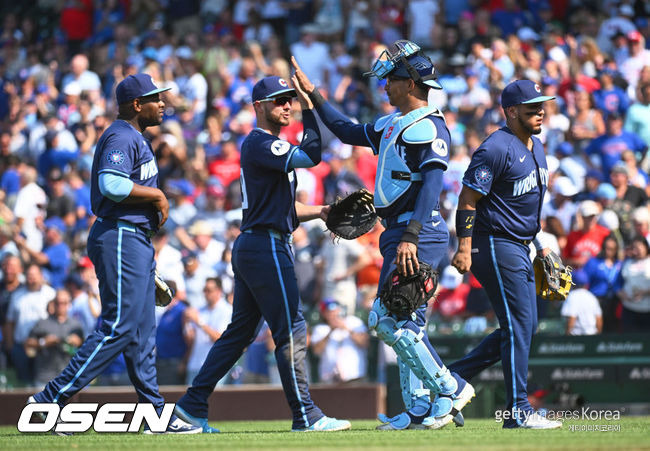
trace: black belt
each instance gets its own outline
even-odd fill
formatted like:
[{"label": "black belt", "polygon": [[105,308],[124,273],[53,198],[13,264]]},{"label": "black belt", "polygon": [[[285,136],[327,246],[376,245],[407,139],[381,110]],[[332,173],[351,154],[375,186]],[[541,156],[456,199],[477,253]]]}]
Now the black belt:
[{"label": "black belt", "polygon": [[496,238],[503,238],[511,240],[527,246],[533,241],[531,240],[525,240],[519,239],[511,235],[504,233],[494,233],[490,235]]}]

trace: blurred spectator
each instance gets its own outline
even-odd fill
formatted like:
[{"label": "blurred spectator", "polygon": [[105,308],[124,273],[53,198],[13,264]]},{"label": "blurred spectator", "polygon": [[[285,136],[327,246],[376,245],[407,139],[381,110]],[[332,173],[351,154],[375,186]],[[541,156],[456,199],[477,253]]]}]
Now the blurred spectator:
[{"label": "blurred spectator", "polygon": [[335,240],[327,236],[323,241],[319,255],[323,266],[322,273],[323,281],[323,297],[337,299],[338,303],[345,307],[345,313],[352,315],[355,313],[357,305],[357,293],[356,274],[373,261],[361,244],[355,240]]},{"label": "blurred spectator", "polygon": [[469,284],[463,283],[463,276],[452,266],[447,266],[442,272],[439,283],[440,287],[435,298],[431,303],[431,309],[435,312],[439,312],[443,318],[449,320],[464,314],[470,288]]},{"label": "blurred spectator", "polygon": [[189,356],[184,324],[184,317],[187,304],[179,299],[177,288],[173,280],[166,280],[174,296],[171,302],[165,308],[157,323],[156,336],[156,370],[159,385],[184,385],[187,360]]},{"label": "blurred spectator", "polygon": [[625,261],[620,274],[622,285],[619,295],[623,305],[622,318],[622,327],[624,332],[647,332],[650,326],[650,285],[648,281],[650,277],[650,245],[644,238],[638,237],[632,240],[629,250],[629,257]]},{"label": "blurred spectator", "polygon": [[543,205],[542,212],[543,217],[553,216],[560,220],[564,230],[571,230],[572,220],[576,211],[576,204],[570,199],[578,193],[578,190],[574,183],[567,176],[561,176],[554,180],[550,190],[553,194],[551,200]]},{"label": "blurred spectator", "polygon": [[83,332],[81,324],[74,318],[69,317],[68,313],[71,305],[71,295],[66,289],[59,289],[52,303],[54,307],[48,317],[37,322],[31,330],[24,344],[26,355],[34,358],[34,383],[36,387],[41,387],[61,373],[83,341]]},{"label": "blurred spectator", "polygon": [[637,95],[636,89],[642,67],[650,65],[650,50],[645,48],[645,39],[642,34],[636,30],[628,31],[626,35],[628,41],[629,55],[627,59],[622,64],[620,70],[623,76],[628,83],[628,88],[627,92],[629,97],[634,100],[641,100]]},{"label": "blurred spectator", "polygon": [[275,359],[274,354],[275,346],[270,329],[265,321],[264,321],[254,341],[249,345],[244,356],[245,362],[245,372],[243,378],[243,383],[248,384],[267,384],[272,382],[271,375],[275,366]]},{"label": "blurred spectator", "polygon": [[162,228],[151,238],[155,253],[156,268],[163,279],[173,281],[176,287],[176,294],[180,299],[185,300],[186,296],[185,282],[183,278],[183,272],[182,253],[176,248],[169,244],[169,234],[166,228]]},{"label": "blurred spectator", "polygon": [[603,315],[597,298],[587,289],[588,283],[587,276],[581,271],[577,271],[573,273],[573,282],[575,286],[572,289],[562,305],[561,314],[567,319],[566,330],[566,335],[590,335],[601,334],[603,327]]},{"label": "blurred spectator", "polygon": [[198,220],[189,227],[188,232],[193,240],[191,243],[183,243],[190,251],[195,252],[199,263],[206,268],[211,269],[220,261],[225,247],[223,243],[213,238],[214,231],[208,222],[203,220]]},{"label": "blurred spectator", "polygon": [[327,87],[329,74],[328,72],[329,50],[328,45],[317,40],[318,26],[312,23],[300,26],[300,41],[293,43],[290,47],[291,53],[295,58],[303,71],[313,82],[316,86]]},{"label": "blurred spectator", "polygon": [[62,84],[64,92],[67,86],[75,82],[75,91],[78,95],[85,91],[86,92],[91,95],[90,97],[93,101],[98,100],[99,93],[101,88],[101,81],[97,74],[90,70],[89,69],[89,61],[87,56],[83,54],[77,54],[70,60],[70,72],[63,77]]},{"label": "blurred spectator", "polygon": [[636,235],[643,237],[650,243],[650,207],[646,206],[639,207],[632,212],[632,221]]},{"label": "blurred spectator", "polygon": [[324,202],[328,204],[332,203],[339,197],[343,197],[352,192],[365,187],[364,183],[355,172],[348,167],[350,162],[346,158],[350,156],[345,154],[345,150],[341,149],[337,149],[324,157],[324,161],[329,165],[330,171],[323,180],[324,192],[325,197]]},{"label": "blurred spectator", "polygon": [[585,149],[586,154],[598,158],[603,174],[608,175],[613,167],[621,158],[622,153],[628,149],[632,150],[641,157],[644,154],[647,146],[638,135],[624,130],[622,118],[618,113],[613,112],[608,115],[606,123],[607,127],[607,133],[594,139]]},{"label": "blurred spectator", "polygon": [[21,280],[23,276],[23,266],[21,260],[15,255],[8,254],[1,260],[2,278],[0,281],[0,325],[2,333],[2,345],[0,349],[0,353],[4,355],[5,363],[11,352],[10,340],[7,339],[10,332],[7,327],[7,317],[9,308],[13,298],[16,293],[20,293],[20,289],[24,287]]},{"label": "blurred spectator", "polygon": [[21,188],[18,192],[14,209],[17,228],[24,237],[27,246],[35,251],[40,251],[43,246],[43,234],[38,226],[45,218],[45,209],[48,204],[46,195],[42,188],[36,184],[36,170],[32,167],[25,167],[21,176]]},{"label": "blurred spectator", "polygon": [[295,272],[301,301],[306,306],[314,306],[322,289],[322,283],[319,282],[317,275],[317,269],[322,266],[321,256],[318,254],[319,250],[319,246],[312,242],[304,226],[300,225],[293,233],[293,247],[295,258],[295,264],[294,268]]},{"label": "blurred spectator", "polygon": [[583,89],[578,89],[575,93],[574,98],[575,106],[568,110],[572,124],[569,132],[572,139],[575,143],[577,149],[582,151],[586,149],[593,139],[605,133],[606,129],[602,114],[595,107],[592,95]]},{"label": "blurred spectator", "polygon": [[578,210],[578,227],[568,234],[566,247],[563,252],[563,259],[565,263],[575,268],[581,268],[592,257],[596,255],[600,252],[603,241],[610,232],[608,229],[598,224],[597,221],[601,211],[599,205],[595,202],[590,200],[586,200],[580,203]]},{"label": "blurred spectator", "polygon": [[637,159],[635,153],[630,150],[625,150],[621,156],[622,162],[624,162],[627,167],[627,171],[630,184],[643,190],[649,185],[650,180],[647,173],[639,168],[637,163]]},{"label": "blurred spectator", "polygon": [[184,284],[186,288],[186,299],[189,305],[197,309],[205,306],[205,298],[203,292],[207,279],[216,275],[215,269],[200,264],[197,254],[192,251],[186,251],[182,258],[182,261],[184,270],[183,274]]},{"label": "blurred spectator", "polygon": [[[630,105],[630,101],[626,93],[619,87],[614,84],[614,71],[609,68],[604,68],[599,75],[599,80],[601,85],[600,89],[594,92],[596,107],[606,116],[610,113],[617,113],[621,115],[625,115]],[[640,133],[632,127],[628,127],[626,119],[626,124],[625,129],[636,133],[640,135]]]},{"label": "blurred spectator", "polygon": [[53,217],[46,220],[44,225],[46,230],[45,239],[45,245],[42,251],[35,251],[28,246],[26,240],[19,236],[15,236],[15,241],[20,251],[24,261],[33,262],[46,270],[45,276],[51,286],[56,289],[62,288],[67,275],[70,262],[71,255],[69,247],[63,240],[65,229],[65,225],[62,219],[57,217]]},{"label": "blurred spectator", "polygon": [[47,307],[49,302],[53,300],[56,294],[55,290],[44,282],[40,266],[31,263],[27,268],[25,285],[14,292],[9,307],[3,335],[7,346],[11,351],[12,361],[17,373],[18,378],[22,383],[32,384],[34,374],[33,359],[27,356],[25,352],[24,344],[34,326],[39,320],[47,318],[48,314]]},{"label": "blurred spectator", "polygon": [[76,213],[75,202],[72,196],[68,194],[65,180],[60,169],[55,168],[50,171],[47,178],[49,191],[48,190],[49,199],[47,203],[46,212],[48,219],[55,217],[62,219],[66,227],[73,227],[76,222]]},{"label": "blurred spectator", "polygon": [[624,129],[629,132],[638,135],[645,143],[646,148],[650,147],[650,83],[644,83],[639,86],[640,97],[637,102],[633,103],[628,110],[625,121]]},{"label": "blurred spectator", "polygon": [[99,316],[101,312],[101,306],[99,298],[99,294],[94,291],[90,284],[86,283],[78,272],[73,272],[66,280],[65,286],[71,296],[71,306],[68,315],[72,318],[76,320],[81,324],[83,333],[82,336],[85,339],[96,327]]},{"label": "blurred spectator", "polygon": [[611,207],[619,216],[621,232],[626,243],[629,243],[634,234],[633,226],[631,220],[631,214],[634,209],[648,204],[648,197],[643,190],[635,186],[629,184],[629,174],[627,166],[624,162],[618,162],[613,168],[610,177],[612,186],[616,189],[616,197]]},{"label": "blurred spectator", "polygon": [[320,311],[323,322],[316,325],[311,333],[311,348],[316,356],[320,356],[319,367],[319,380],[324,383],[347,382],[365,379],[367,372],[367,358],[366,354],[369,341],[369,337],[366,326],[361,319],[352,315],[346,315],[338,302],[330,298],[325,298],[320,305]]},{"label": "blurred spectator", "polygon": [[618,329],[618,321],[616,317],[616,310],[619,302],[618,293],[621,288],[620,272],[622,267],[621,254],[618,241],[614,236],[610,235],[603,240],[602,249],[598,255],[588,260],[580,273],[585,275],[587,279],[586,284],[590,292],[597,297],[603,312],[603,332],[616,332]]},{"label": "blurred spectator", "polygon": [[[186,330],[188,345],[191,349],[187,363],[186,384],[190,385],[201,367],[214,342],[219,339],[231,321],[232,311],[232,305],[224,298],[220,278],[208,278],[205,283],[204,290],[205,302],[204,306],[199,308],[189,307],[184,312],[184,320],[188,326]],[[225,383],[225,378],[218,383]]]}]

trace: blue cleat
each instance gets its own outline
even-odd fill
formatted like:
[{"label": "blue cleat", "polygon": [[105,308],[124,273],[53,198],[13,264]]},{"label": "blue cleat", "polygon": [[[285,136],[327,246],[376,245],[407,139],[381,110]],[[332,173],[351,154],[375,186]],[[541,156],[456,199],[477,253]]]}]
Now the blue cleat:
[{"label": "blue cleat", "polygon": [[305,428],[297,429],[292,429],[292,432],[304,432],[321,431],[326,432],[347,430],[351,428],[351,423],[346,420],[337,420],[339,419],[324,416],[311,426]]},{"label": "blue cleat", "polygon": [[220,430],[209,426],[207,418],[202,418],[196,417],[190,414],[178,405],[176,405],[174,411],[175,415],[179,418],[185,422],[197,427],[201,428],[201,433],[220,433]]}]

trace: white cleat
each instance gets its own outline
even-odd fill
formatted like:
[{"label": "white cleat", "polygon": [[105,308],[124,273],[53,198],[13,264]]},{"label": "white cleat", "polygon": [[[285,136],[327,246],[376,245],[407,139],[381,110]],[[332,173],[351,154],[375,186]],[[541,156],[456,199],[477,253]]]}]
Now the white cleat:
[{"label": "white cleat", "polygon": [[520,428],[537,429],[557,429],[562,427],[562,422],[554,420],[549,420],[535,411],[526,417],[525,421],[521,424]]},{"label": "white cleat", "polygon": [[453,421],[458,427],[462,427],[464,424],[464,418],[460,415],[460,411],[468,404],[471,402],[472,398],[476,396],[474,387],[470,383],[466,383],[466,385],[456,398],[453,401],[453,407],[450,413],[437,417],[427,417],[423,423],[427,429],[441,429]]}]

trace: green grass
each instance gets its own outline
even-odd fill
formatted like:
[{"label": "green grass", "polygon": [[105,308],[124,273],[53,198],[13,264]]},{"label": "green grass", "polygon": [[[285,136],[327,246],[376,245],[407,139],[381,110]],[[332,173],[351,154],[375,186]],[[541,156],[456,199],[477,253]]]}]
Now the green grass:
[{"label": "green grass", "polygon": [[[6,450],[23,449],[94,449],[98,451],[110,449],[174,449],[178,451],[194,451],[200,449],[307,449],[311,451],[321,449],[353,450],[358,449],[397,449],[410,451],[421,449],[435,450],[460,449],[576,449],[580,450],[597,449],[650,449],[650,417],[624,417],[618,421],[565,421],[563,429],[550,431],[518,430],[504,430],[493,420],[468,419],[465,428],[456,428],[450,425],[439,431],[420,430],[394,431],[390,432],[374,430],[377,420],[353,420],[351,431],[328,433],[290,433],[290,421],[225,422],[212,425],[221,428],[222,434],[188,435],[184,436],[162,435],[155,436],[138,434],[97,434],[93,432],[66,437],[38,434],[21,434],[13,427],[0,427],[0,449]],[[572,431],[570,426],[610,424],[620,426],[620,432],[590,432]]]}]

